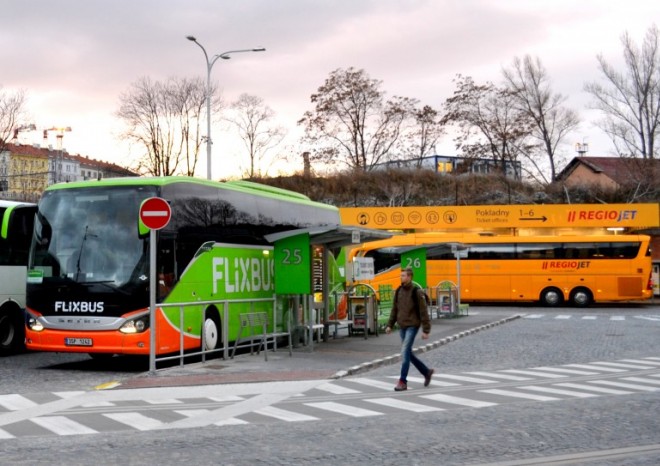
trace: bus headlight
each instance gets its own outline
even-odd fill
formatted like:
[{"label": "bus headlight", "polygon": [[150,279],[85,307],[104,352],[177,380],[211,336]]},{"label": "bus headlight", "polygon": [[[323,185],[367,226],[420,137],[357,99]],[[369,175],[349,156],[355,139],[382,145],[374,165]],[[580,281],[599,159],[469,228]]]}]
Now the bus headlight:
[{"label": "bus headlight", "polygon": [[120,327],[119,331],[126,334],[134,334],[143,332],[149,328],[149,315],[144,316],[129,320]]},{"label": "bus headlight", "polygon": [[29,317],[27,324],[31,331],[40,332],[44,330],[44,327],[41,322],[39,322],[37,318],[33,317]]}]

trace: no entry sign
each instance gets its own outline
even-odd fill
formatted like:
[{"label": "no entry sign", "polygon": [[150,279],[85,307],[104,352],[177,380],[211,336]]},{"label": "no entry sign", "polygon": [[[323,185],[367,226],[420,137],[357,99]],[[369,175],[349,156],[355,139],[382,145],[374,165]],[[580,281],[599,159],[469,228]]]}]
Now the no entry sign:
[{"label": "no entry sign", "polygon": [[140,208],[139,215],[142,222],[146,227],[152,230],[158,230],[164,228],[169,223],[171,216],[171,209],[166,200],[156,197],[145,199]]}]

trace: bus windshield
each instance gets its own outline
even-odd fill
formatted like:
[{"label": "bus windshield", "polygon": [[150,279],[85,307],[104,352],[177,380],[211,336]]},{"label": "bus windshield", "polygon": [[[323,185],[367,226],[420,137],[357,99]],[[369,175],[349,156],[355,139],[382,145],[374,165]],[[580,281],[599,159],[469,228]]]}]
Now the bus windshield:
[{"label": "bus windshield", "polygon": [[142,200],[153,195],[156,190],[143,187],[108,187],[85,190],[54,190],[45,193],[40,203],[39,210],[35,224],[30,268],[43,271],[43,281],[72,281],[78,283],[105,283],[117,287],[139,280],[146,281],[146,240],[139,238],[138,227],[139,206]]}]

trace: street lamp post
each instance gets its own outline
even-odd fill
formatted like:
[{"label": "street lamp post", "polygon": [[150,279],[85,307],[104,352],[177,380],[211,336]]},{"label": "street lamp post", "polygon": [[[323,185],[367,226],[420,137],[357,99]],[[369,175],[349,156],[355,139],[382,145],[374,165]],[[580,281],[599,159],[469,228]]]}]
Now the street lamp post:
[{"label": "street lamp post", "polygon": [[202,50],[206,59],[207,71],[206,99],[207,115],[207,138],[206,142],[207,146],[207,179],[212,180],[212,173],[211,175],[212,164],[211,160],[212,154],[211,121],[211,85],[210,81],[212,68],[215,63],[219,58],[226,59],[231,59],[230,54],[246,52],[261,52],[267,50],[262,47],[247,49],[231,50],[215,55],[209,59],[206,49],[200,44],[194,36],[189,35],[185,37],[199,46]]}]

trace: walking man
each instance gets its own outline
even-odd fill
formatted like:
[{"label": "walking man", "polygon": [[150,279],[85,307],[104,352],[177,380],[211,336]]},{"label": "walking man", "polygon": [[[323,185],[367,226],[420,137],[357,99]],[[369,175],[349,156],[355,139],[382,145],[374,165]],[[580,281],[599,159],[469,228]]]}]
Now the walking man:
[{"label": "walking man", "polygon": [[398,322],[400,335],[402,342],[401,357],[402,361],[400,379],[394,389],[396,391],[402,391],[407,390],[407,376],[411,362],[425,378],[424,387],[430,384],[434,369],[429,369],[412,351],[414,341],[421,325],[422,329],[422,339],[428,339],[430,333],[431,325],[427,307],[426,297],[422,289],[412,283],[413,272],[411,268],[404,268],[401,273],[401,286],[396,290],[392,309],[386,330],[387,334],[391,333],[393,325]]}]

